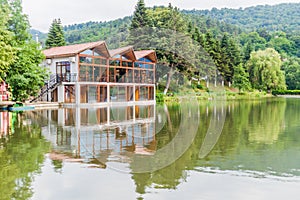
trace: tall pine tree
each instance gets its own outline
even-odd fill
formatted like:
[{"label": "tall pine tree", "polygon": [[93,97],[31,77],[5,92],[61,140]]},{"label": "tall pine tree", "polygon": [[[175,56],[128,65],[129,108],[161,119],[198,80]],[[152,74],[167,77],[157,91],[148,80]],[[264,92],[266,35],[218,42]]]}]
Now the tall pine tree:
[{"label": "tall pine tree", "polygon": [[233,84],[233,88],[234,87],[238,88],[240,92],[245,91],[247,91],[251,89],[251,84],[249,80],[249,75],[248,73],[243,66],[243,64],[238,64],[240,65],[234,66]]},{"label": "tall pine tree", "polygon": [[131,30],[148,26],[150,26],[150,19],[147,13],[147,10],[145,6],[144,0],[139,0],[135,8],[134,15],[133,13],[133,18],[131,23],[130,30]]},{"label": "tall pine tree", "polygon": [[49,31],[48,36],[45,43],[47,49],[48,48],[60,46],[64,46],[66,44],[63,30],[62,26],[61,21],[60,19],[54,19],[50,27]]},{"label": "tall pine tree", "polygon": [[150,27],[151,27],[151,21],[149,16],[147,12],[147,8],[145,6],[144,0],[139,0],[136,6],[135,5],[135,9],[129,30],[129,36],[127,40],[128,41],[127,43],[133,46],[137,50],[146,49],[145,44],[149,43],[149,41],[151,38],[149,34],[152,30]]},{"label": "tall pine tree", "polygon": [[241,52],[237,43],[232,37],[227,34],[229,33],[225,33],[221,41],[221,51],[222,59],[221,68],[224,75],[225,83],[231,83],[233,78],[235,66],[236,68],[242,61]]}]

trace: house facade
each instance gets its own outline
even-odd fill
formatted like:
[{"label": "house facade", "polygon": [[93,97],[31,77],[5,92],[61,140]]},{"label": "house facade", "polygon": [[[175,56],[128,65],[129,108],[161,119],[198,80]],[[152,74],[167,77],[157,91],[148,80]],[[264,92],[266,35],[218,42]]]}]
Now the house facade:
[{"label": "house facade", "polygon": [[108,50],[106,43],[103,41],[95,42],[65,46],[51,48],[43,51],[46,57],[42,65],[49,68],[51,74],[50,79],[41,91],[39,100],[58,102],[67,104],[71,103],[82,104],[113,104],[139,102],[155,102],[155,67],[157,60],[155,51],[151,50],[136,51],[130,46],[112,50]]}]

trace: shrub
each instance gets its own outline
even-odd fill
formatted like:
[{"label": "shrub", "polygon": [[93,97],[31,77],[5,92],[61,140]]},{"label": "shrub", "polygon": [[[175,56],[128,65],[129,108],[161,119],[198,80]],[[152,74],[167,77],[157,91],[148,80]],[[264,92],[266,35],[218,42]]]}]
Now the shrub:
[{"label": "shrub", "polygon": [[162,93],[156,93],[156,101],[159,102],[164,102],[164,94]]},{"label": "shrub", "polygon": [[272,94],[275,96],[280,95],[300,95],[300,90],[275,90],[273,92],[272,90]]}]

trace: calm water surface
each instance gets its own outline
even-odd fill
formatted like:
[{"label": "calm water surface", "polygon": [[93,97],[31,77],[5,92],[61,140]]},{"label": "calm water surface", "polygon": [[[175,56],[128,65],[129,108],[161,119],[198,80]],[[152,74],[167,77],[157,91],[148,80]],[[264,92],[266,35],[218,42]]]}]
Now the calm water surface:
[{"label": "calm water surface", "polygon": [[94,108],[74,108],[16,113],[0,112],[0,199],[33,199],[37,200],[68,199],[205,199],[300,199],[300,99],[275,98],[271,99],[248,101],[204,102],[197,105],[154,105]]}]

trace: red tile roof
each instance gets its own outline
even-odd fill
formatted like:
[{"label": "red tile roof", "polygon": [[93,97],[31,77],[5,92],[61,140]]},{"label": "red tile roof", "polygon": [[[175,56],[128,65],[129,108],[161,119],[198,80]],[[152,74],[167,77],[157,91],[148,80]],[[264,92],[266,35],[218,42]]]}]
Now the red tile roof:
[{"label": "red tile roof", "polygon": [[64,46],[59,47],[55,47],[48,49],[44,50],[43,52],[47,59],[48,58],[59,57],[68,56],[72,56],[77,54],[88,49],[94,48],[103,44],[105,44],[105,42],[103,41],[97,41],[99,42],[94,42],[79,44]]}]

